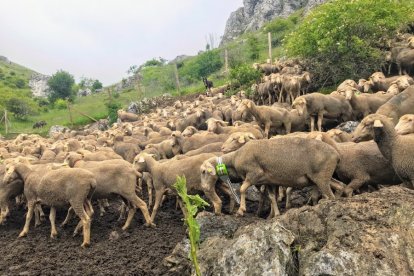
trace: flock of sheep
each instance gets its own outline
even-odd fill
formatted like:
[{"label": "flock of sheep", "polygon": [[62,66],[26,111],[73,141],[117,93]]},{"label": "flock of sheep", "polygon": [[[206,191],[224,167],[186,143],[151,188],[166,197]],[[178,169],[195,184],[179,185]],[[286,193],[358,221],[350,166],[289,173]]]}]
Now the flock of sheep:
[{"label": "flock of sheep", "polygon": [[[112,200],[123,201],[120,218],[125,220],[124,230],[128,228],[138,208],[142,213],[147,226],[155,227],[157,212],[166,196],[175,196],[174,184],[177,176],[186,176],[188,192],[204,194],[213,205],[215,214],[222,213],[222,201],[218,193],[228,198],[230,214],[234,211],[236,203],[230,187],[220,179],[216,165],[225,164],[231,182],[240,184],[240,205],[236,214],[242,217],[246,210],[246,189],[255,184],[261,193],[260,210],[265,200],[271,201],[269,219],[279,214],[278,203],[286,197],[286,208],[290,207],[291,190],[311,186],[310,197],[314,205],[321,198],[332,200],[341,196],[351,196],[368,188],[404,183],[407,187],[414,188],[414,99],[414,80],[407,75],[388,77],[378,71],[366,80],[345,80],[332,94],[307,93],[306,88],[311,81],[309,73],[303,71],[300,64],[284,63],[274,65],[254,65],[265,74],[263,82],[255,86],[250,100],[242,90],[228,99],[221,94],[227,87],[212,88],[207,96],[202,94],[195,101],[177,102],[172,106],[166,107],[145,115],[138,115],[119,110],[119,123],[104,131],[89,128],[81,131],[67,131],[54,133],[51,138],[22,134],[13,140],[1,140],[0,154],[3,161],[0,167],[0,224],[6,223],[10,201],[15,199],[17,204],[27,204],[26,221],[20,237],[27,236],[33,215],[37,226],[44,215],[42,206],[50,207],[51,238],[56,238],[56,208],[68,208],[66,220],[61,224],[66,225],[74,214],[80,219],[74,234],[83,229],[83,247],[90,244],[91,221],[94,213],[92,201],[97,201],[101,217]],[[334,127],[349,120],[363,120],[351,134]],[[148,202],[140,198],[144,187],[148,194]]]}]

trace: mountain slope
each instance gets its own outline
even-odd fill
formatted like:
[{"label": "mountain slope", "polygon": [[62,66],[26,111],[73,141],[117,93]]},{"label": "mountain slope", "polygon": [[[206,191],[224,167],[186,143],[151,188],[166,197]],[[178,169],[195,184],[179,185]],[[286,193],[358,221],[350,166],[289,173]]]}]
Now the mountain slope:
[{"label": "mountain slope", "polygon": [[303,8],[306,12],[314,7],[327,1],[328,0],[243,0],[244,6],[233,12],[227,21],[224,34],[222,38],[221,44],[224,44],[235,39],[236,38],[247,31],[256,31],[266,23],[278,17],[286,18],[287,17],[296,11]]}]

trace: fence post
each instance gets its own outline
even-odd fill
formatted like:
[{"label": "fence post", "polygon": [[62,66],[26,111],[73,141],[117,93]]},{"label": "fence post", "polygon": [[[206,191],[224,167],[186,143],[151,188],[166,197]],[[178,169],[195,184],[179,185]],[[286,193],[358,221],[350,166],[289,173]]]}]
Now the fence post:
[{"label": "fence post", "polygon": [[228,71],[228,51],[226,47],[224,55],[225,59],[225,72],[227,75]]},{"label": "fence post", "polygon": [[269,54],[270,64],[272,64],[272,45],[271,36],[271,32],[268,32],[268,42]]},{"label": "fence post", "polygon": [[69,101],[67,99],[66,104],[67,102],[67,107],[69,114],[69,116],[72,128],[73,128],[74,124],[73,125],[73,120],[71,110]]},{"label": "fence post", "polygon": [[175,74],[176,84],[179,95],[181,95],[181,92],[179,78],[177,65],[178,64],[174,63],[174,72]]},{"label": "fence post", "polygon": [[5,126],[5,131],[7,135],[8,133],[8,122],[7,111],[5,108],[4,118]]}]

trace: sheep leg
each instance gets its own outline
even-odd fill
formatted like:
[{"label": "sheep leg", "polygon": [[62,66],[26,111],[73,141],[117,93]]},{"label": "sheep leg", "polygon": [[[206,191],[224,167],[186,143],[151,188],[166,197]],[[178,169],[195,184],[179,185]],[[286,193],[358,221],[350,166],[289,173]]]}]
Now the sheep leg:
[{"label": "sheep leg", "polygon": [[318,119],[317,123],[318,125],[318,129],[321,133],[322,131],[322,126],[323,118],[323,114],[324,113],[320,112],[318,114]]},{"label": "sheep leg", "polygon": [[161,201],[165,191],[166,190],[162,189],[155,192],[155,201],[151,216],[151,220],[153,223],[158,209],[160,205]]},{"label": "sheep leg", "polygon": [[228,196],[229,196],[229,212],[231,215],[234,211],[235,205],[235,201],[231,192],[227,186],[223,183],[221,182],[218,186],[219,189]]},{"label": "sheep leg", "polygon": [[310,118],[311,124],[311,132],[315,131],[315,126],[314,128],[315,123],[315,119],[311,114]]},{"label": "sheep leg", "polygon": [[291,131],[291,122],[289,121],[285,122],[284,123],[286,134],[289,134]]},{"label": "sheep leg", "polygon": [[56,209],[55,207],[51,207],[50,210],[49,218],[51,225],[51,237],[52,239],[56,238],[58,234],[57,231],[55,222],[56,218]]},{"label": "sheep leg", "polygon": [[369,179],[363,178],[357,178],[359,179],[354,179],[343,189],[343,193],[344,193],[346,197],[352,197],[354,191],[362,187]]},{"label": "sheep leg", "polygon": [[246,178],[240,188],[240,196],[241,194],[240,206],[236,214],[238,216],[243,216],[245,211],[246,211],[246,191],[252,184],[250,183],[252,182],[247,179]]},{"label": "sheep leg", "polygon": [[128,211],[128,215],[125,223],[123,227],[122,226],[122,230],[124,230],[124,231],[128,229],[136,212],[136,208],[131,206],[131,203],[128,203],[129,208],[130,207]]},{"label": "sheep leg", "polygon": [[320,193],[317,187],[313,187],[310,192],[311,196],[312,205],[315,206],[317,204],[320,197]]},{"label": "sheep leg", "polygon": [[40,225],[41,225],[40,213],[38,209],[37,208],[38,204],[36,204],[35,207],[34,211],[35,221],[35,227],[39,226]]},{"label": "sheep leg", "polygon": [[286,188],[281,186],[279,186],[278,189],[278,194],[277,201],[280,202],[281,202],[286,195]]},{"label": "sheep leg", "polygon": [[67,214],[65,220],[62,222],[61,227],[65,227],[68,223],[72,216],[73,210],[73,209],[74,208],[70,207],[67,212]]},{"label": "sheep leg", "polygon": [[[221,215],[223,213],[221,212],[222,206],[222,202],[215,190],[214,187],[213,188],[208,190],[204,190],[204,192],[206,196],[213,204],[214,209],[214,213],[217,215]],[[233,195],[229,195],[230,197]]]},{"label": "sheep leg", "polygon": [[[132,195],[129,200],[133,207],[130,211],[131,212],[133,209],[135,214],[136,208],[139,208],[141,211],[143,215],[146,222],[145,226],[148,226],[155,227],[155,224],[154,224],[152,219],[149,214],[148,208],[146,203],[136,195]],[[130,218],[130,213],[128,215],[127,221],[122,229],[125,230],[124,228],[126,225],[128,227],[131,221],[133,216]],[[128,226],[127,225],[128,221],[128,219],[130,220]]]},{"label": "sheep leg", "polygon": [[[256,214],[257,216],[261,216],[261,215],[263,212],[264,207],[266,199],[266,196],[265,198],[264,194],[266,191],[266,187],[264,186],[259,186],[258,189],[260,193],[259,203],[258,208]],[[264,189],[261,187],[265,187]]]},{"label": "sheep leg", "polygon": [[41,204],[36,204],[35,208],[37,208],[35,209],[39,212],[40,218],[40,220],[43,221],[45,216],[45,215],[41,206]]},{"label": "sheep leg", "polygon": [[98,200],[98,204],[100,211],[100,216],[103,217],[105,212],[104,204],[103,200]]},{"label": "sheep leg", "polygon": [[[324,198],[329,199],[335,199],[335,197],[331,189],[330,185],[330,181],[333,170],[333,168],[331,171],[329,167],[326,168],[326,169],[319,172],[319,174],[314,175],[310,176],[310,178],[318,187],[322,194]],[[336,166],[336,164],[333,165]]]},{"label": "sheep leg", "polygon": [[266,218],[269,219],[273,218],[276,216],[280,215],[280,212],[277,205],[276,194],[276,187],[272,186],[273,187],[268,187],[268,196],[271,202],[271,211],[268,217]]},{"label": "sheep leg", "polygon": [[291,207],[291,194],[293,189],[292,187],[288,187],[286,190],[286,198],[285,209],[290,209]]},{"label": "sheep leg", "polygon": [[3,224],[4,224],[9,213],[9,209],[7,204],[5,204],[5,205],[1,207],[0,220],[0,225]]},{"label": "sheep leg", "polygon": [[[82,247],[86,247],[90,245],[90,230],[91,220],[86,211],[84,208],[83,203],[79,204],[75,204],[77,205],[71,204],[76,215],[80,218],[83,228],[83,242],[81,246]],[[77,230],[76,228],[75,231]]]},{"label": "sheep leg", "polygon": [[269,135],[271,123],[270,122],[266,122],[268,123],[265,123],[265,137],[268,138],[269,138]]},{"label": "sheep leg", "polygon": [[33,201],[28,201],[28,210],[26,216],[25,224],[23,229],[19,235],[19,239],[21,237],[25,237],[27,234],[29,230],[30,224],[31,221],[33,216],[34,210],[35,201],[31,200]]},{"label": "sheep leg", "polygon": [[122,201],[121,204],[120,209],[119,207],[120,215],[118,219],[118,221],[120,221],[124,219],[125,219],[125,215],[127,207],[124,201]]}]

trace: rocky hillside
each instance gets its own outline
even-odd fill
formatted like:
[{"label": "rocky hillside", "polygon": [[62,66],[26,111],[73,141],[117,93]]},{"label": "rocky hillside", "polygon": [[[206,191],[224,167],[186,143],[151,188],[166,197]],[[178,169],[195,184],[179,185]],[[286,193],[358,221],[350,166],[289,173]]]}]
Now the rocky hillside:
[{"label": "rocky hillside", "polygon": [[328,0],[243,0],[244,6],[233,12],[227,21],[224,34],[222,38],[221,44],[231,41],[247,31],[256,31],[266,23],[278,17],[286,17],[298,10],[303,8],[306,12],[318,5],[327,1]]}]

